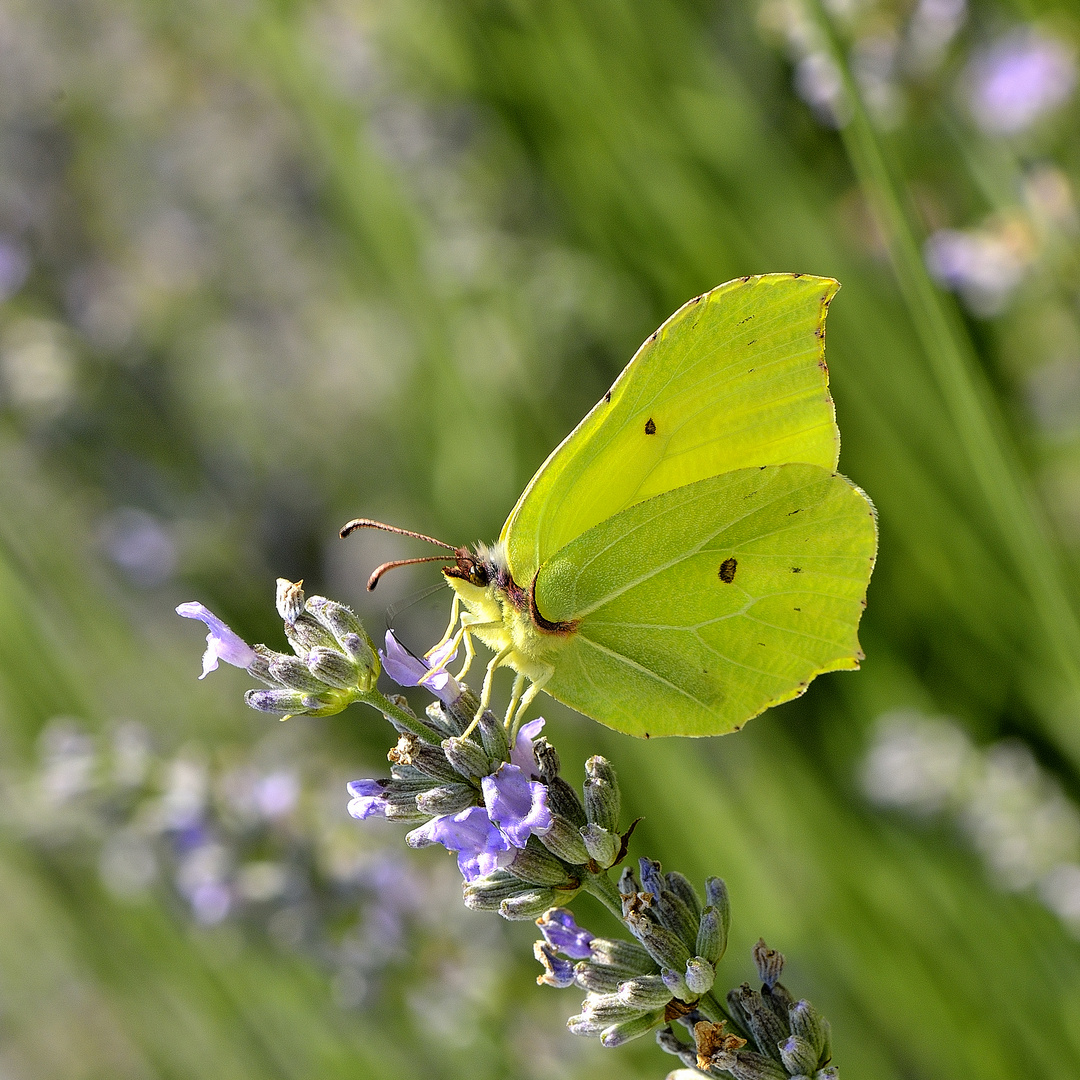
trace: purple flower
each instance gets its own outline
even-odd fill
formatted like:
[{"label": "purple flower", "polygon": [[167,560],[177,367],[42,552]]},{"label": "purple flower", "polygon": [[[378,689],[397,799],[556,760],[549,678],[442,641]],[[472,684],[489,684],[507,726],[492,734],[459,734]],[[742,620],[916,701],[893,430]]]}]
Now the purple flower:
[{"label": "purple flower", "polygon": [[561,906],[547,910],[536,922],[547,943],[554,949],[573,959],[588,959],[591,955],[591,946],[594,936],[590,933],[577,925],[571,911]]},{"label": "purple flower", "polygon": [[1044,113],[1064,103],[1072,93],[1077,77],[1075,57],[1071,49],[1060,40],[1029,30],[1019,30],[1003,38],[974,61],[970,70],[971,86],[970,107],[975,120],[982,130],[990,134],[1014,134],[1027,128]]},{"label": "purple flower", "polygon": [[181,604],[176,608],[176,612],[183,617],[202,620],[210,631],[206,638],[207,648],[203,656],[203,670],[200,680],[210,672],[217,669],[219,659],[237,667],[246,669],[257,659],[254,650],[235,633],[221,620],[200,603],[192,601]]},{"label": "purple flower", "polygon": [[538,779],[539,775],[533,749],[533,743],[543,729],[545,722],[543,718],[537,718],[522,725],[519,731],[515,742],[510,751],[510,763],[519,768],[531,778]]},{"label": "purple flower", "polygon": [[553,821],[551,812],[547,805],[547,788],[541,783],[531,781],[519,766],[503,763],[495,773],[482,779],[481,785],[488,816],[516,848],[523,849],[532,833],[543,834],[551,829]]},{"label": "purple flower", "polygon": [[446,704],[453,704],[462,694],[461,685],[445,669],[445,665],[453,661],[457,653],[456,649],[451,652],[449,642],[430,654],[431,664],[410,654],[395,638],[392,631],[387,630],[385,640],[386,650],[379,653],[383,667],[392,679],[402,687],[422,685]]},{"label": "purple flower", "polygon": [[458,866],[465,880],[472,881],[510,863],[515,855],[509,841],[481,807],[471,807],[457,814],[437,817],[406,835],[406,842],[413,847],[423,847],[437,842],[458,854]]},{"label": "purple flower", "polygon": [[574,982],[575,976],[575,966],[571,961],[558,957],[553,949],[544,941],[537,941],[534,945],[534,956],[545,968],[544,973],[537,978],[538,984],[564,988],[571,986]]},{"label": "purple flower", "polygon": [[347,783],[347,789],[352,798],[348,805],[348,813],[355,818],[362,820],[375,816],[385,817],[389,805],[384,795],[385,785],[381,780],[363,779]]}]

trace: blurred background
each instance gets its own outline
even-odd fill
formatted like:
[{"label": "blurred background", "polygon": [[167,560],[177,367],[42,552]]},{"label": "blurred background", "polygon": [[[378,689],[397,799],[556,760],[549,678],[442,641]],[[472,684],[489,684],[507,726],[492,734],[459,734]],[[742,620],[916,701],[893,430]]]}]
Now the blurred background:
[{"label": "blurred background", "polygon": [[[619,768],[628,815],[645,814],[633,847],[693,876],[724,875],[734,902],[734,938],[720,976],[730,986],[752,976],[749,948],[760,934],[790,957],[785,982],[831,1017],[837,1064],[852,1079],[1080,1076],[1080,138],[1077,74],[1080,10],[1072,0],[589,0],[0,0],[0,1077],[27,1078],[661,1077],[675,1064],[647,1040],[616,1052],[564,1032],[578,995],[534,986],[530,928],[463,910],[453,859],[440,851],[406,852],[399,827],[347,818],[345,780],[385,773],[390,730],[373,712],[281,723],[243,707],[247,675],[229,668],[197,683],[202,633],[171,613],[178,601],[203,600],[248,640],[284,645],[271,598],[279,574],[354,605],[376,637],[390,619],[416,649],[436,640],[449,606],[432,567],[398,571],[370,598],[362,582],[380,560],[428,552],[392,536],[336,537],[344,520],[363,513],[462,543],[494,538],[523,484],[662,320],[690,297],[739,274],[794,270],[840,278],[827,345],[847,473],[881,511],[881,552],[863,624],[863,671],[829,675],[734,738],[637,744],[543,701],[569,779],[598,751]],[[598,931],[611,927],[585,897],[580,918]]]}]

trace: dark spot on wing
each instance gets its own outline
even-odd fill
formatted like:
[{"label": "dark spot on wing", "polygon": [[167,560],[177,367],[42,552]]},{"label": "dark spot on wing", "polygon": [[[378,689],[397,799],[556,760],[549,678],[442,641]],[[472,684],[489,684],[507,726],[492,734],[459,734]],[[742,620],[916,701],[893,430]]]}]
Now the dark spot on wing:
[{"label": "dark spot on wing", "polygon": [[742,325],[752,320],[755,316],[752,314],[740,321],[739,325]]},{"label": "dark spot on wing", "polygon": [[820,339],[824,339],[824,327],[817,327],[814,332],[815,336]]},{"label": "dark spot on wing", "polygon": [[656,341],[660,330],[655,330],[650,336],[648,340],[652,342]]},{"label": "dark spot on wing", "polygon": [[748,347],[756,343],[756,339],[752,339],[752,340],[746,343],[746,347]]},{"label": "dark spot on wing", "polygon": [[792,609],[796,612],[801,613],[801,608],[796,607],[796,608]]},{"label": "dark spot on wing", "polygon": [[792,567],[791,570],[792,573],[800,573],[802,572],[802,568],[800,567]]},{"label": "dark spot on wing", "polygon": [[649,732],[644,732],[643,736],[645,739],[649,739],[651,737]]},{"label": "dark spot on wing", "polygon": [[761,647],[767,647],[765,644],[765,643],[758,642],[757,644]]},{"label": "dark spot on wing", "polygon": [[696,296],[690,302],[695,304],[699,302],[703,299],[705,294],[700,295]]},{"label": "dark spot on wing", "polygon": [[800,273],[796,273],[792,274],[792,279],[798,279],[802,276],[804,276]]},{"label": "dark spot on wing", "polygon": [[798,508],[788,513],[788,516],[792,516],[800,512],[802,508]]},{"label": "dark spot on wing", "polygon": [[656,433],[656,426],[652,418],[649,418],[646,422],[644,431],[648,435],[652,435]]},{"label": "dark spot on wing", "polygon": [[611,392],[610,390],[605,393],[604,398],[605,402],[610,402],[611,398]]},{"label": "dark spot on wing", "polygon": [[756,489],[755,491],[750,492],[743,496],[744,499],[754,497],[757,493]]},{"label": "dark spot on wing", "polygon": [[718,574],[720,580],[726,584],[732,583],[734,579],[737,567],[737,561],[734,557],[730,557],[723,561],[719,569]]},{"label": "dark spot on wing", "polygon": [[750,279],[750,275],[746,275],[742,277],[741,276],[740,281],[744,283],[748,282]]}]

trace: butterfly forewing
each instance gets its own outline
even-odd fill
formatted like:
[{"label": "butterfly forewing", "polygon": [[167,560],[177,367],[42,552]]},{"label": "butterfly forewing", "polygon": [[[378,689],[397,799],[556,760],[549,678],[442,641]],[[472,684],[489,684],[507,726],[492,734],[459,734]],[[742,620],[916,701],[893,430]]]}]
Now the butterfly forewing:
[{"label": "butterfly forewing", "polygon": [[876,550],[876,529],[870,501],[844,478],[816,465],[791,464],[738,470],[657,495],[599,523],[553,556],[540,570],[534,597],[545,619],[579,623],[545,688],[555,698],[611,727],[633,735],[710,735],[732,731],[766,708],[799,695],[815,674],[858,665],[861,655],[856,633]]},{"label": "butterfly forewing", "polygon": [[641,348],[607,394],[545,462],[519,500],[503,528],[512,575],[518,583],[530,582],[540,564],[587,530],[624,509],[656,495],[710,477],[749,466],[804,462],[835,470],[839,441],[822,350],[826,309],[839,284],[831,279],[804,275],[774,274],[731,281],[683,306]]}]

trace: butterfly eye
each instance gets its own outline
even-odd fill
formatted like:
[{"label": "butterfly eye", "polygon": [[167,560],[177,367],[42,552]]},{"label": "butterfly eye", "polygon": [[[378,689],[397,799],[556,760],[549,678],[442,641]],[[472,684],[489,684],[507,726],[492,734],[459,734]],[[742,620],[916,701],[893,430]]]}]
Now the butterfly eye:
[{"label": "butterfly eye", "polygon": [[482,588],[489,583],[489,574],[486,566],[480,563],[474,563],[471,567],[469,573],[469,579],[471,583]]}]

